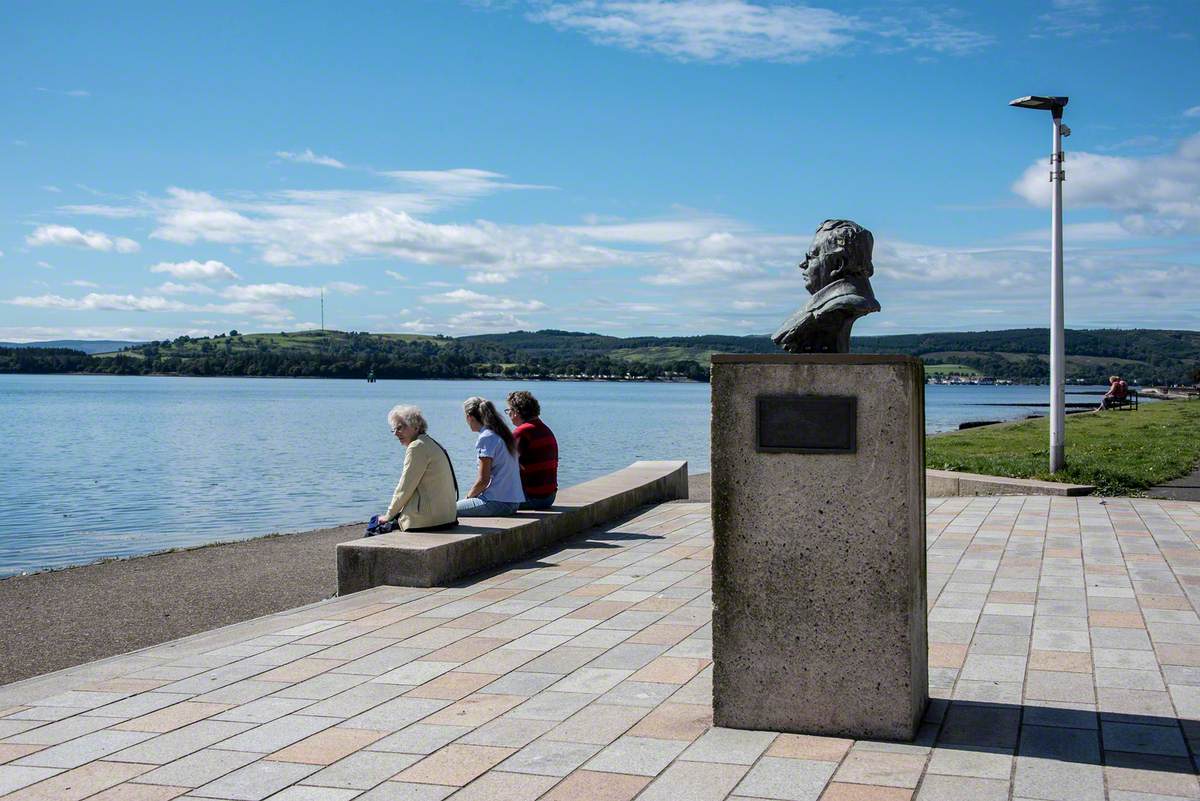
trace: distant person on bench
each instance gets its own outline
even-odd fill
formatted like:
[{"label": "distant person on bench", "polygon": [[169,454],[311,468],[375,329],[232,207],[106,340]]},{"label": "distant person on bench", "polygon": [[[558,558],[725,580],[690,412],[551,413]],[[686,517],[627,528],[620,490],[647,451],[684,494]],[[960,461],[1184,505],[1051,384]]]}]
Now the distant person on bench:
[{"label": "distant person on bench", "polygon": [[516,457],[516,444],[511,432],[491,402],[479,397],[471,397],[464,402],[465,421],[472,431],[477,433],[476,450],[479,466],[478,477],[463,499],[457,502],[457,512],[460,517],[498,517],[514,515],[525,498],[522,490],[519,467]]},{"label": "distant person on bench", "polygon": [[387,511],[378,520],[382,525],[394,520],[397,528],[403,531],[426,530],[452,527],[456,522],[457,481],[447,453],[427,432],[427,423],[419,408],[413,406],[397,405],[388,412],[388,421],[394,435],[406,448],[402,473]]},{"label": "distant person on bench", "polygon": [[1119,406],[1125,402],[1128,396],[1127,392],[1128,390],[1127,383],[1118,376],[1109,376],[1110,387],[1108,392],[1102,399],[1101,403],[1097,411],[1113,408]]},{"label": "distant person on bench", "polygon": [[506,411],[513,424],[523,489],[526,499],[520,508],[531,510],[546,510],[554,505],[557,489],[558,448],[556,438],[550,429],[540,418],[540,404],[530,392],[518,391],[507,395],[508,407]]}]

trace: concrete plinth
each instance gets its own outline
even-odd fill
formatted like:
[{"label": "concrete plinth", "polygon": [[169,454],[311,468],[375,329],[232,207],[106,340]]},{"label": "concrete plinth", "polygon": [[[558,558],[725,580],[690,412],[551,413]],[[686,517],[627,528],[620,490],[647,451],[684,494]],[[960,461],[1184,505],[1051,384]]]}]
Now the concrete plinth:
[{"label": "concrete plinth", "polygon": [[[928,698],[926,612],[923,367],[918,359],[898,355],[714,355],[712,378],[712,502],[714,537],[714,715],[716,726],[904,741],[914,738]],[[848,426],[851,449],[841,440]]]}]

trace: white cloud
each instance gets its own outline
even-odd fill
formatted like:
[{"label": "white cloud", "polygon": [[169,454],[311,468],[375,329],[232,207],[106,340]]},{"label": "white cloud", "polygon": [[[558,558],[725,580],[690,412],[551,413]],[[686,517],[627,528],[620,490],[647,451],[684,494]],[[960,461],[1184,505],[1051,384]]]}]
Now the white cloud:
[{"label": "white cloud", "polygon": [[43,185],[41,188],[45,191],[53,193],[61,193],[62,190],[58,187],[54,185]]},{"label": "white cloud", "polygon": [[301,152],[278,151],[274,154],[280,158],[289,161],[300,163],[305,163],[336,168],[339,169],[344,169],[346,165],[342,162],[334,158],[315,154],[311,149],[306,149]]},{"label": "white cloud", "polygon": [[53,265],[43,260],[41,260],[36,263],[39,268],[46,270],[53,270],[55,269]]},{"label": "white cloud", "polygon": [[85,216],[95,216],[113,219],[121,219],[145,216],[145,210],[130,206],[120,206],[104,204],[69,204],[58,207],[58,211],[68,214],[73,214]]},{"label": "white cloud", "polygon": [[167,281],[157,287],[155,291],[160,293],[169,295],[176,294],[212,294],[216,291],[204,284],[196,283],[181,284],[169,281]]},{"label": "white cloud", "polygon": [[530,322],[510,312],[480,310],[461,313],[450,318],[446,328],[460,334],[502,332],[534,328]]},{"label": "white cloud", "polygon": [[728,63],[755,61],[798,63],[864,46],[884,51],[922,50],[940,54],[962,55],[990,45],[994,39],[951,22],[953,15],[916,8],[893,7],[884,16],[857,17],[834,10],[797,4],[738,0],[571,0],[562,2],[535,2],[527,18],[564,30],[579,32],[597,44],[660,54],[677,60]]},{"label": "white cloud", "polygon": [[1200,105],[1186,109],[1183,113],[1183,116],[1190,118],[1195,118],[1200,117]]},{"label": "white cloud", "polygon": [[151,272],[160,273],[166,273],[179,280],[236,280],[240,277],[229,267],[220,261],[212,260],[201,262],[193,260],[182,262],[161,262],[154,265],[149,268]]},{"label": "white cloud", "polygon": [[568,232],[549,226],[503,226],[485,221],[463,224],[438,224],[422,221],[406,211],[375,205],[363,205],[363,198],[343,193],[301,193],[305,200],[293,203],[259,202],[226,203],[209,193],[172,188],[159,206],[159,226],[151,236],[188,245],[200,241],[255,246],[265,262],[276,265],[335,264],[353,258],[384,256],[421,264],[434,264],[499,269],[549,269],[602,266],[623,261],[622,255],[604,248],[582,244]]},{"label": "white cloud", "polygon": [[446,293],[425,297],[424,302],[439,304],[457,304],[464,305],[477,309],[484,309],[492,311],[533,311],[545,309],[547,305],[537,300],[526,300],[488,295],[466,289],[458,289]]},{"label": "white cloud", "polygon": [[361,292],[367,288],[362,285],[341,281],[334,281],[325,285],[326,289],[345,294],[356,294]]},{"label": "white cloud", "polygon": [[786,62],[801,62],[836,51],[852,42],[855,25],[853,18],[825,9],[786,5],[761,5],[740,0],[683,0],[677,3],[654,0],[583,0],[579,2],[552,2],[529,14],[532,20],[549,24],[559,29],[578,31],[598,44],[659,53],[680,60],[735,62],[751,59]]},{"label": "white cloud", "polygon": [[510,274],[498,272],[476,272],[467,275],[466,280],[470,283],[490,285],[497,285],[507,283],[515,278]]},{"label": "white cloud", "polygon": [[409,278],[401,273],[391,270],[385,270],[385,274],[397,281],[404,282],[408,282]]},{"label": "white cloud", "polygon": [[[1067,179],[1063,186],[1064,205],[1068,208],[1099,207],[1124,214],[1119,224],[1132,234],[1156,236],[1200,232],[1200,133],[1183,140],[1173,154],[1137,158],[1102,155],[1084,152],[1068,153],[1066,163]],[[1013,185],[1013,191],[1030,203],[1044,207],[1049,206],[1051,198],[1047,164],[1040,160],[1030,166]]]},{"label": "white cloud", "polygon": [[221,294],[226,298],[239,301],[290,300],[306,298],[318,298],[321,293],[321,287],[301,286],[284,283],[271,283],[269,284],[237,285],[226,288]]},{"label": "white cloud", "polygon": [[69,298],[53,294],[45,294],[38,296],[19,296],[3,302],[12,305],[33,308],[75,311],[196,312],[251,316],[264,321],[276,322],[293,318],[291,312],[276,304],[255,299],[238,299],[230,303],[194,305],[156,295],[110,294],[90,293],[81,298]]},{"label": "white cloud", "polygon": [[131,311],[181,311],[190,309],[187,305],[158,296],[144,296],[90,293],[82,298],[68,298],[50,293],[34,297],[23,296],[14,298],[6,302],[13,305],[35,308],[72,310],[77,311],[108,310]]},{"label": "white cloud", "polygon": [[94,282],[78,279],[67,282],[67,286],[71,286],[85,288],[97,288],[100,286]]},{"label": "white cloud", "polygon": [[456,168],[445,170],[402,170],[386,171],[379,174],[413,185],[421,194],[440,199],[444,203],[478,198],[503,190],[543,190],[553,188],[543,185],[515,183],[504,180],[506,176],[502,174],[474,168]]},{"label": "white cloud", "polygon": [[45,225],[37,227],[34,232],[26,237],[27,244],[37,247],[49,245],[78,247],[102,251],[115,251],[121,253],[130,253],[138,251],[140,247],[136,241],[122,237],[113,237],[97,231],[82,232],[74,227],[58,225]]}]

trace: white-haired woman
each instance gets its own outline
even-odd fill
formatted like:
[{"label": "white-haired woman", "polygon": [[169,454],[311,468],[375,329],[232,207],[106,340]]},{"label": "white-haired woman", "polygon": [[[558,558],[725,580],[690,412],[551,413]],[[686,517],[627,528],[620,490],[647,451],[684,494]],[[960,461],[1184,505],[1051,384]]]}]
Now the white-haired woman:
[{"label": "white-haired woman", "polygon": [[479,464],[478,477],[464,498],[458,501],[457,512],[460,517],[496,517],[513,515],[525,499],[522,487],[514,437],[492,403],[480,397],[471,397],[464,402],[465,421],[472,431],[477,433],[476,452]]},{"label": "white-haired woman", "polygon": [[457,482],[447,453],[427,432],[427,423],[419,408],[413,406],[397,405],[388,412],[388,422],[394,434],[406,448],[403,470],[387,511],[378,519],[380,523],[395,520],[399,529],[405,531],[446,528],[456,524]]}]

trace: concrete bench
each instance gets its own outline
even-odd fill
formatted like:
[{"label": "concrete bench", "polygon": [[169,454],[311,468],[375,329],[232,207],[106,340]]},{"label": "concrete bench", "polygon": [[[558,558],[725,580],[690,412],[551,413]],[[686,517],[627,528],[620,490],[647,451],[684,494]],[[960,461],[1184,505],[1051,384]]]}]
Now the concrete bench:
[{"label": "concrete bench", "polygon": [[337,552],[339,596],[382,585],[428,587],[445,585],[455,579],[523,558],[554,543],[646,504],[689,497],[686,461],[639,461],[624,469],[560,491],[553,509],[546,511],[526,511],[509,518],[463,518],[457,527],[440,532],[397,532],[338,544]]}]

